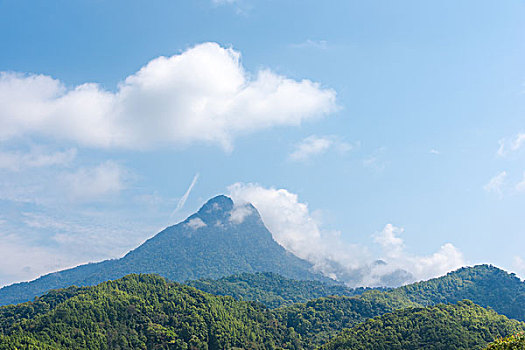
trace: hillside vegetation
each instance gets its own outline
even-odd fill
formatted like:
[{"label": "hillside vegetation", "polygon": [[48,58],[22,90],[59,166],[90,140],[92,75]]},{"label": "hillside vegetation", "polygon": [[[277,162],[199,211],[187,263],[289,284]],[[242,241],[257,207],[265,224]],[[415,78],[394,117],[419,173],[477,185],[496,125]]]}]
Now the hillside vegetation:
[{"label": "hillside vegetation", "polygon": [[2,308],[1,315],[2,332],[0,338],[0,349],[30,348],[31,344],[37,349],[228,349],[237,347],[251,349],[299,348],[299,342],[293,332],[279,323],[269,309],[259,304],[237,301],[230,297],[213,296],[190,287],[168,282],[162,278],[151,275],[131,275],[116,281],[103,283],[95,287],[69,289],[48,294],[37,302]]},{"label": "hillside vegetation", "polygon": [[202,279],[185,283],[206,292],[217,295],[228,295],[240,300],[248,300],[260,302],[271,308],[275,308],[300,302],[305,302],[317,298],[329,296],[353,296],[361,294],[370,289],[362,288],[353,289],[344,286],[324,283],[319,281],[303,280],[300,281],[287,278],[275,273],[258,273],[252,274],[244,273],[242,274],[225,277],[216,280],[212,279]]},{"label": "hillside vegetation", "polygon": [[340,335],[321,348],[325,350],[348,349],[376,350],[397,349],[419,349],[436,350],[467,349],[472,350],[484,348],[489,342],[516,332],[525,330],[525,324],[509,319],[490,310],[485,309],[469,301],[465,301],[452,305],[440,305],[424,308],[410,308],[396,311],[376,318],[370,319],[348,330],[343,331]]},{"label": "hillside vegetation", "polygon": [[525,350],[525,332],[521,332],[516,334],[503,338],[498,339],[492,343],[487,346],[486,350]]},{"label": "hillside vegetation", "polygon": [[468,299],[481,306],[492,308],[497,312],[511,318],[525,322],[525,283],[514,275],[490,265],[479,265],[472,267],[465,267],[441,277],[397,288],[388,293],[425,306],[441,303],[454,303],[460,300]]}]

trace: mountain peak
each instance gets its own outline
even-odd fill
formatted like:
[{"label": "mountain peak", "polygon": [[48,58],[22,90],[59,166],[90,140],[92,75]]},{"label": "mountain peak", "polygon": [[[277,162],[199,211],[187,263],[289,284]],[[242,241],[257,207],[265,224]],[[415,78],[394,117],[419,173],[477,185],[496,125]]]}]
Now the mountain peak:
[{"label": "mountain peak", "polygon": [[209,200],[199,209],[198,214],[207,214],[215,212],[229,212],[233,209],[234,205],[233,201],[230,197],[223,195],[219,195],[214,197]]},{"label": "mountain peak", "polygon": [[264,224],[256,208],[248,203],[234,204],[232,199],[224,195],[219,195],[207,201],[199,210],[184,221],[165,229],[119,259],[84,265],[44,276],[32,282],[5,287],[0,292],[0,305],[28,300],[50,289],[62,288],[70,285],[87,286],[122,277],[131,273],[155,273],[174,281],[183,281],[201,278],[217,278],[239,273],[268,272],[278,273],[286,277],[300,280],[307,279],[330,281],[327,277],[321,275],[314,271],[311,263],[292,254],[276,242]]}]

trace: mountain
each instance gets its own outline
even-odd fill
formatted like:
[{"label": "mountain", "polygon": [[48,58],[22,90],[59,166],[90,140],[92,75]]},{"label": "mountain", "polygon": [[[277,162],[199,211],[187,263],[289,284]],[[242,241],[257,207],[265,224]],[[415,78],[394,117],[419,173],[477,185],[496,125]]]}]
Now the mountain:
[{"label": "mountain", "polygon": [[257,303],[237,301],[230,297],[214,296],[177,283],[169,283],[163,278],[153,275],[130,275],[115,281],[105,282],[94,287],[72,288],[52,292],[33,302],[8,306],[0,308],[0,349],[190,349],[295,349],[300,348],[299,341],[293,331],[280,324],[268,309]]},{"label": "mountain", "polygon": [[416,283],[394,289],[390,293],[425,306],[441,303],[454,303],[460,300],[468,299],[481,306],[492,308],[497,312],[510,318],[525,321],[525,283],[514,275],[491,265],[479,265],[472,267],[463,267],[444,276],[426,281]]},{"label": "mountain", "polygon": [[275,273],[268,272],[251,274],[245,273],[225,277],[218,279],[202,279],[186,282],[186,284],[206,292],[217,295],[228,295],[233,297],[238,300],[247,300],[260,302],[271,308],[275,308],[301,302],[306,302],[312,299],[329,296],[353,296],[358,295],[370,289],[367,288],[358,288],[354,289],[341,285],[330,284],[318,281],[308,280],[302,280],[300,281],[287,278]]},{"label": "mountain", "polygon": [[178,224],[167,228],[121,258],[83,265],[70,269],[48,274],[30,282],[19,283],[0,289],[0,305],[23,302],[31,299],[51,289],[66,287],[71,285],[82,286],[94,285],[101,282],[116,279],[132,273],[155,273],[174,281],[183,281],[202,278],[216,278],[246,272],[276,272],[286,277],[301,280],[318,280],[330,282],[334,281],[314,272],[310,263],[297,257],[286,250],[276,242],[262,221],[258,211],[250,204],[235,206],[230,198],[221,195],[210,200],[201,207],[199,211]]},{"label": "mountain", "polygon": [[321,348],[326,350],[347,349],[363,350],[388,349],[422,349],[435,350],[466,349],[471,350],[484,348],[488,343],[498,338],[521,331],[525,331],[525,324],[505,317],[476,305],[469,300],[455,304],[445,305],[423,308],[409,308],[401,310],[368,320],[349,330],[345,331]]}]

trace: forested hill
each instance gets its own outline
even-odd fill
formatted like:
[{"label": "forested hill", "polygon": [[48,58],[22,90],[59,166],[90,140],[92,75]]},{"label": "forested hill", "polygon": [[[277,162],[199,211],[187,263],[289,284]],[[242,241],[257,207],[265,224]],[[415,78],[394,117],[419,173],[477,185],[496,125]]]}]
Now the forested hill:
[{"label": "forested hill", "polygon": [[[357,297],[329,297],[272,310],[259,303],[240,301],[228,296],[216,296],[152,275],[130,275],[116,281],[106,282],[93,287],[74,287],[53,291],[32,302],[0,307],[0,349],[185,349],[313,349],[324,345],[326,349],[480,349],[495,339],[525,330],[525,324],[512,320],[466,301],[453,305],[440,305],[426,308],[416,307],[399,297],[376,291],[367,292]],[[354,327],[340,333],[344,327]]]},{"label": "forested hill", "polygon": [[397,288],[390,293],[425,306],[441,303],[454,303],[460,300],[468,299],[479,305],[492,308],[497,312],[510,318],[525,321],[525,283],[513,274],[490,265],[479,265],[472,267],[465,267],[438,278]]},{"label": "forested hill", "polygon": [[270,310],[260,304],[237,301],[230,297],[214,296],[180,284],[167,282],[163,278],[151,275],[131,275],[115,281],[106,282],[94,287],[76,288],[53,292],[34,302],[0,308],[0,349],[18,349],[22,348],[41,349],[225,349],[239,348],[254,349],[301,348],[295,333],[278,322]]},{"label": "forested hill", "polygon": [[352,327],[368,319],[388,313],[398,309],[417,306],[419,305],[398,297],[377,291],[371,291],[355,297],[333,296],[320,298],[304,303],[300,303],[278,309],[274,311],[280,321],[288,327],[292,327],[301,337],[306,348],[314,348],[324,343],[338,334],[342,329]]},{"label": "forested hill", "polygon": [[217,278],[245,272],[275,272],[287,277],[300,280],[318,280],[334,282],[328,278],[312,271],[312,265],[289,252],[276,242],[263,223],[256,209],[250,203],[237,208],[231,199],[225,196],[217,196],[209,201],[196,213],[183,222],[167,228],[122,258],[84,265],[75,268],[46,275],[34,281],[16,284],[0,289],[0,305],[23,302],[42,294],[51,289],[67,287],[72,285],[83,286],[94,285],[101,282],[116,279],[131,273],[155,273],[174,281],[183,281],[204,278]]},{"label": "forested hill", "polygon": [[349,330],[345,330],[337,337],[321,348],[325,350],[349,349],[358,350],[381,350],[385,349],[396,350],[415,349],[438,350],[462,349],[469,350],[482,349],[490,342],[498,338],[507,336],[514,333],[525,330],[525,324],[514,320],[509,319],[490,310],[485,309],[469,301],[465,301],[452,305],[441,305],[424,308],[410,308],[396,311],[364,322]]},{"label": "forested hill", "polygon": [[275,308],[300,302],[305,302],[317,298],[329,296],[353,296],[361,294],[370,289],[366,288],[359,288],[355,289],[346,287],[342,285],[329,284],[318,281],[304,280],[295,280],[287,278],[275,273],[258,273],[252,274],[244,273],[242,274],[225,277],[216,280],[212,279],[203,279],[187,282],[187,284],[206,292],[217,295],[228,295],[240,300],[248,300],[260,302],[271,308]]}]

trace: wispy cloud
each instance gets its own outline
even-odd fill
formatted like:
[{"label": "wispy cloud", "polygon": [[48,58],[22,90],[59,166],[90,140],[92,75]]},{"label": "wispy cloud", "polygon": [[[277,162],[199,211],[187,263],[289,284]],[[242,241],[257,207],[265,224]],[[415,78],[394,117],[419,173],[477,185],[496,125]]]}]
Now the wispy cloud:
[{"label": "wispy cloud", "polygon": [[294,151],[289,155],[289,159],[293,161],[306,161],[314,157],[325,153],[331,150],[333,150],[341,154],[351,151],[354,146],[349,143],[345,142],[334,136],[321,136],[311,135],[295,145]]},{"label": "wispy cloud", "polygon": [[18,171],[29,168],[35,168],[58,165],[68,165],[73,161],[76,156],[77,152],[74,148],[63,151],[50,152],[49,150],[41,147],[34,147],[29,152],[13,151],[0,151],[0,169],[4,169],[12,171]]},{"label": "wispy cloud", "polygon": [[193,178],[192,182],[191,183],[184,194],[183,195],[178,202],[176,207],[173,211],[171,215],[172,216],[176,213],[183,208],[189,196],[199,177],[199,173],[196,173]]},{"label": "wispy cloud", "polygon": [[507,177],[507,173],[506,171],[502,171],[496,175],[492,178],[491,178],[489,182],[483,186],[484,190],[491,193],[494,193],[501,197],[503,194],[503,188],[506,182]]},{"label": "wispy cloud", "polygon": [[366,168],[372,169],[378,172],[379,172],[383,171],[386,167],[388,163],[388,161],[384,160],[383,156],[386,150],[386,148],[385,147],[381,147],[375,151],[370,155],[364,158],[362,162],[363,166]]},{"label": "wispy cloud", "polygon": [[503,139],[499,141],[499,147],[497,151],[497,156],[504,157],[520,150],[525,144],[525,133],[519,133],[512,138],[507,139]]},{"label": "wispy cloud", "polygon": [[521,192],[525,192],[525,171],[523,174],[522,180],[518,183],[517,183],[515,187],[517,191]]},{"label": "wispy cloud", "polygon": [[432,149],[428,152],[435,155],[440,155],[441,153],[441,152],[435,149]]},{"label": "wispy cloud", "polygon": [[97,201],[105,198],[111,195],[117,194],[126,187],[126,183],[130,177],[130,172],[115,162],[111,161],[106,161],[94,167],[87,167],[78,169],[74,172],[63,175],[65,189],[68,195],[72,200],[79,201]]},{"label": "wispy cloud", "polygon": [[316,40],[308,39],[303,42],[289,45],[293,48],[300,49],[317,49],[324,50],[328,48],[328,42],[325,40]]}]

